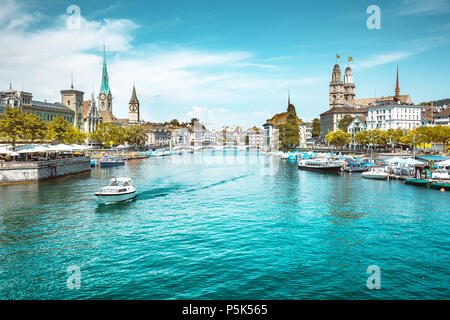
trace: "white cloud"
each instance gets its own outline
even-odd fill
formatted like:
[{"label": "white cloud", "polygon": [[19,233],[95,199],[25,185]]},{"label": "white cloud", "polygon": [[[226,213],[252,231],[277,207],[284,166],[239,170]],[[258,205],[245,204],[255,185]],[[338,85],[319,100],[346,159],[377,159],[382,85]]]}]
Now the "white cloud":
[{"label": "white cloud", "polygon": [[26,28],[32,21],[17,24],[12,17],[29,15],[25,9],[12,0],[8,0],[0,14],[0,43],[8,44],[0,53],[0,90],[7,89],[11,80],[14,88],[32,92],[36,100],[60,101],[59,91],[70,87],[70,74],[73,69],[75,88],[85,92],[85,100],[90,97],[92,89],[97,96],[100,85],[103,41],[106,41],[109,76],[113,97],[113,111],[118,118],[126,117],[133,83],[135,83],[144,119],[150,121],[166,121],[177,117],[181,121],[190,119],[195,112],[204,122],[215,122],[219,126],[227,123],[247,126],[260,125],[273,113],[281,111],[288,88],[306,91],[311,84],[328,81],[328,77],[314,77],[286,76],[276,64],[265,64],[272,59],[255,61],[253,53],[242,51],[227,51],[213,52],[166,44],[156,44],[136,45],[133,41],[133,33],[141,27],[127,19],[106,19],[95,21],[82,18],[79,30],[69,30],[66,25],[67,14],[59,16],[53,26],[37,29]]},{"label": "white cloud", "polygon": [[358,70],[356,69],[370,68],[388,63],[395,62],[406,58],[414,54],[414,52],[396,52],[392,53],[386,53],[382,54],[374,55],[364,60],[358,62],[354,64],[354,69]]}]

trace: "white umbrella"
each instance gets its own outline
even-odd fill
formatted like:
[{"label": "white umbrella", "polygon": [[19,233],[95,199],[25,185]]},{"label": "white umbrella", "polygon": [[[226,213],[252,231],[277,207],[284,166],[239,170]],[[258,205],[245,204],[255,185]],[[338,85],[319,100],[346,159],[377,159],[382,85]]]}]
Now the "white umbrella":
[{"label": "white umbrella", "polygon": [[393,164],[397,163],[401,163],[405,160],[403,159],[398,157],[395,157],[391,158],[385,161],[387,163]]},{"label": "white umbrella", "polygon": [[7,147],[0,147],[0,154],[9,154],[13,151],[8,150]]},{"label": "white umbrella", "polygon": [[437,166],[440,167],[445,167],[450,166],[450,159],[446,160],[436,163]]},{"label": "white umbrella", "polygon": [[423,162],[420,161],[412,158],[407,158],[409,159],[404,159],[403,163],[405,164],[412,165],[422,164]]},{"label": "white umbrella", "polygon": [[58,151],[71,151],[74,149],[71,146],[63,144],[59,144],[55,146],[55,149]]}]

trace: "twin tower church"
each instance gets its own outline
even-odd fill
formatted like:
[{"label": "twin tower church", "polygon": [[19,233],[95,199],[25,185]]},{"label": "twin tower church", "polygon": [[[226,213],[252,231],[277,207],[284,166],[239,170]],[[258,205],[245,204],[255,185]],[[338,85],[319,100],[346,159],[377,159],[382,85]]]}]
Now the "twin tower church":
[{"label": "twin tower church", "polygon": [[141,123],[140,114],[140,104],[136,92],[135,86],[133,86],[132,94],[129,103],[129,115],[128,119],[118,119],[113,114],[113,95],[109,83],[109,76],[107,68],[106,56],[106,52],[104,47],[103,58],[103,65],[101,86],[100,91],[97,97],[97,104],[93,92],[90,100],[83,101],[84,92],[78,90],[74,90],[73,83],[70,90],[61,90],[62,104],[73,110],[75,113],[73,125],[82,131],[88,133],[95,132],[99,123],[111,123],[120,126],[125,126],[137,124]]}]

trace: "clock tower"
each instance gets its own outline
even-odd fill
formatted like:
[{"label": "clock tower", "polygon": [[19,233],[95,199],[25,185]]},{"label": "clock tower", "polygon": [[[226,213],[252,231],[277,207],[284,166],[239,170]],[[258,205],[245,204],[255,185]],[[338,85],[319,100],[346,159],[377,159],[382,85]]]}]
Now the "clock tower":
[{"label": "clock tower", "polygon": [[112,114],[112,96],[111,91],[109,85],[109,77],[107,69],[106,60],[105,46],[104,45],[103,67],[102,78],[102,82],[100,92],[98,98],[98,107],[100,111],[108,111]]},{"label": "clock tower", "polygon": [[140,108],[139,101],[137,98],[135,87],[134,85],[133,88],[132,96],[129,103],[129,123],[132,124],[138,124],[140,121],[140,113],[139,106]]}]

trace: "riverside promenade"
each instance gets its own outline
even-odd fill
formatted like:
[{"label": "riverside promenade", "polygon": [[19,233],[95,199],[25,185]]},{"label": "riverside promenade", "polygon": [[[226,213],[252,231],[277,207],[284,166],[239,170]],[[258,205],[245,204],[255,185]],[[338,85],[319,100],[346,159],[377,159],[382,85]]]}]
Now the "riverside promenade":
[{"label": "riverside promenade", "polygon": [[72,158],[59,159],[42,161],[22,161],[0,162],[0,184],[19,183],[34,181],[38,181],[50,178],[65,176],[79,173],[89,171],[91,170],[89,157],[74,157]]}]

